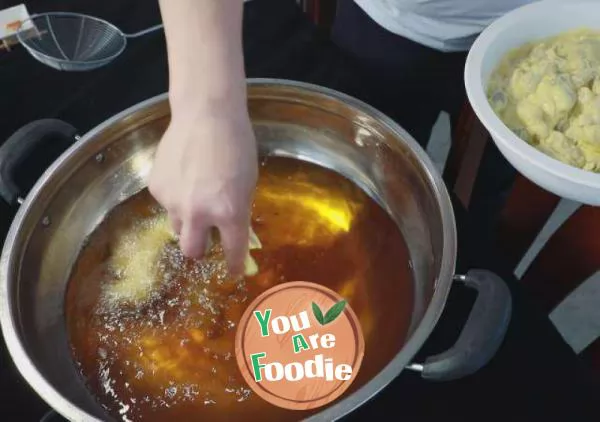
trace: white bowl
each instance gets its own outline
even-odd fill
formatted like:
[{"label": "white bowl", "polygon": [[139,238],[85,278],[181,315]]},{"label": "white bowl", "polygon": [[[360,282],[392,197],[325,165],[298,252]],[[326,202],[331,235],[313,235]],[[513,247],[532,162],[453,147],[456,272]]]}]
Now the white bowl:
[{"label": "white bowl", "polygon": [[561,33],[575,28],[586,27],[600,30],[600,0],[543,0],[521,7],[498,19],[483,31],[472,46],[467,58],[464,77],[467,95],[474,112],[488,131],[504,157],[523,175],[537,185],[559,196],[589,205],[600,205],[600,175],[565,164],[541,152],[514,134],[500,119],[495,113],[489,103],[486,94],[487,81],[490,75],[505,54],[511,50],[524,44]]}]

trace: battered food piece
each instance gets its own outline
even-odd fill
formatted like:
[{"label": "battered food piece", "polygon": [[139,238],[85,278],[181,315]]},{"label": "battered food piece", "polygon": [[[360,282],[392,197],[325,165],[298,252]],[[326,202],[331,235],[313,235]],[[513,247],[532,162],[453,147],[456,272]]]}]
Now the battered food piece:
[{"label": "battered food piece", "polygon": [[[112,253],[109,263],[109,267],[117,278],[116,282],[108,284],[104,292],[105,301],[110,304],[115,304],[125,302],[136,305],[145,304],[153,294],[158,292],[164,283],[159,270],[166,246],[170,244],[176,244],[177,238],[165,214],[160,214],[152,218],[144,220],[130,230],[122,232]],[[249,251],[245,259],[245,276],[253,276],[259,271],[256,263]],[[217,229],[212,229],[207,244],[207,253],[214,247],[219,244],[219,235]],[[249,242],[249,250],[261,249],[262,245],[251,227],[250,229]]]},{"label": "battered food piece", "polygon": [[[258,267],[253,257],[252,257],[249,252],[246,256],[244,263],[244,272],[246,276],[252,276],[258,274]],[[263,248],[259,239],[252,228],[250,226],[249,233],[249,251]],[[213,246],[220,243],[220,235],[217,229],[213,228],[207,242],[207,249],[206,253],[208,253]]]}]

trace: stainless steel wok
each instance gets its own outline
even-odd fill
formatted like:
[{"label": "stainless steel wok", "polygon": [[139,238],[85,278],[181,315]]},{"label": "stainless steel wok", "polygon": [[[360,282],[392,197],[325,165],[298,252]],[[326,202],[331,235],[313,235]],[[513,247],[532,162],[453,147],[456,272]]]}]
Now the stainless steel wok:
[{"label": "stainless steel wok", "polygon": [[[491,360],[502,341],[511,315],[511,296],[503,281],[488,271],[475,270],[464,276],[455,276],[456,230],[452,206],[442,180],[429,158],[408,133],[384,115],[358,100],[321,87],[281,80],[249,80],[249,106],[262,156],[269,155],[286,156],[309,161],[339,172],[364,189],[391,215],[404,235],[410,252],[415,283],[414,309],[408,340],[400,351],[379,374],[358,390],[314,416],[310,420],[334,421],[360,406],[385,387],[406,368],[421,372],[423,377],[433,380],[450,380],[470,375]],[[85,387],[71,359],[63,313],[63,304],[67,278],[84,240],[100,222],[109,210],[144,187],[156,146],[169,121],[168,98],[166,94],[145,101],[113,117],[82,136],[50,166],[26,196],[21,194],[12,177],[21,158],[35,149],[45,134],[53,133],[72,138],[76,132],[69,124],[54,120],[36,121],[18,132],[0,148],[0,195],[19,208],[5,243],[0,263],[0,323],[10,354],[23,377],[50,406],[71,421],[87,421],[108,418]],[[412,360],[432,331],[443,310],[451,284],[455,279],[478,290],[478,297],[459,339],[452,349],[419,363]]]}]

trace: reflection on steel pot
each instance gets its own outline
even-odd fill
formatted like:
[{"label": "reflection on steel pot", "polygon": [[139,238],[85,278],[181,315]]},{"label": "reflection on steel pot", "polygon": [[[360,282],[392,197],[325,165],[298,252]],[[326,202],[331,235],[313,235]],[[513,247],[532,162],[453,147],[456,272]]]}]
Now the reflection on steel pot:
[{"label": "reflection on steel pot", "polygon": [[[421,372],[424,378],[442,381],[468,376],[482,367],[493,357],[503,339],[511,315],[511,296],[503,281],[488,271],[474,270],[463,276],[455,276],[456,228],[450,200],[442,180],[427,155],[405,131],[384,115],[356,99],[318,86],[279,80],[249,80],[249,107],[262,156],[280,156],[307,161],[343,175],[370,195],[393,219],[405,238],[412,266],[414,299],[408,336],[401,350],[369,381],[308,419],[330,421],[348,414],[378,393],[406,368]],[[23,377],[46,402],[69,420],[102,420],[108,417],[85,387],[71,357],[64,318],[64,304],[66,285],[71,268],[86,238],[115,206],[144,188],[155,148],[169,121],[168,95],[162,95],[139,104],[111,118],[78,139],[40,178],[28,195],[21,195],[12,177],[23,155],[32,153],[41,136],[49,132],[74,138],[74,128],[56,120],[35,122],[16,133],[0,150],[0,195],[12,204],[21,204],[6,240],[0,264],[0,323],[10,353]],[[460,337],[450,350],[421,362],[413,362],[414,357],[429,336],[442,313],[452,281],[461,282],[477,290],[478,296]]]}]

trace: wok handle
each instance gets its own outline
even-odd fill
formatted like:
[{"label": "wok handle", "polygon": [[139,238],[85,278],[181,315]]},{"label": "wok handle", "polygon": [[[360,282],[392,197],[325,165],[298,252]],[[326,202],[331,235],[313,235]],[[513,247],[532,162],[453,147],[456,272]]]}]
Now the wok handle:
[{"label": "wok handle", "polygon": [[512,310],[512,297],[507,285],[498,275],[486,270],[471,270],[464,276],[455,276],[455,280],[463,283],[468,287],[475,289],[478,293],[477,298],[459,337],[453,347],[442,353],[427,358],[423,364],[412,364],[407,368],[421,372],[423,378],[436,381],[448,381],[458,379],[472,374],[482,368],[493,358],[503,341],[510,321]]},{"label": "wok handle", "polygon": [[38,146],[51,139],[59,137],[63,140],[72,141],[76,139],[77,130],[71,125],[58,119],[40,119],[32,122],[18,129],[0,148],[0,197],[6,201],[10,206],[15,205],[21,201],[22,192],[15,182],[15,174],[18,166],[22,164],[25,159],[31,155]]}]

